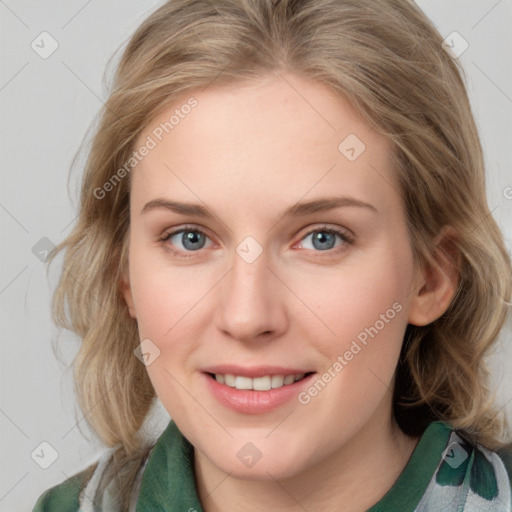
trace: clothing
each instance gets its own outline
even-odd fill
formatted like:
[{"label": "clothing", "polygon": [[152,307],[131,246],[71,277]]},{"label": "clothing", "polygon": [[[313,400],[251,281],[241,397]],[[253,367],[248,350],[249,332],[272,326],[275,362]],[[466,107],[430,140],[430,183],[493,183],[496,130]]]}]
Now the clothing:
[{"label": "clothing", "polygon": [[[512,510],[511,497],[512,451],[493,452],[480,445],[472,445],[463,435],[442,422],[433,422],[426,429],[402,473],[387,494],[366,512],[508,512]],[[133,512],[203,512],[195,487],[193,447],[180,432],[172,420],[157,441],[141,473],[140,487],[133,503]],[[91,510],[106,512],[118,512],[106,491],[104,496],[95,496],[94,482],[86,488],[82,472],[43,494],[39,499],[33,512],[66,512]],[[101,475],[108,453],[96,468],[96,479]]]}]

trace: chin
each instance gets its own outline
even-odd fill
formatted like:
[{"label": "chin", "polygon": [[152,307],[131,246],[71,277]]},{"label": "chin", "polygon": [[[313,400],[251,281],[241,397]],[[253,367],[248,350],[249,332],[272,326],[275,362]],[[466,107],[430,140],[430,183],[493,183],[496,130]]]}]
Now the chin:
[{"label": "chin", "polygon": [[[249,460],[246,467],[236,452],[228,459],[224,457],[219,458],[218,455],[210,460],[215,465],[224,472],[237,479],[260,481],[285,480],[296,475],[305,468],[305,462],[298,459],[296,455],[279,453],[279,450],[273,449],[267,456],[263,450],[260,459],[253,463]],[[233,464],[233,456],[236,460]]]}]

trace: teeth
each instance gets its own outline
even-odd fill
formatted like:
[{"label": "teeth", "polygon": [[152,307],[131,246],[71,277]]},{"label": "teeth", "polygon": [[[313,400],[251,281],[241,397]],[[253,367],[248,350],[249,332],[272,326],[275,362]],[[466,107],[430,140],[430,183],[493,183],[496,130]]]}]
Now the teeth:
[{"label": "teeth", "polygon": [[235,378],[234,376],[230,374],[226,374],[225,376],[224,374],[224,384],[231,387],[235,387]]},{"label": "teeth", "polygon": [[284,382],[284,377],[281,375],[275,375],[271,377],[271,384],[272,388],[278,388],[283,386]]},{"label": "teeth", "polygon": [[261,391],[269,390],[272,388],[271,377],[269,376],[263,376],[265,377],[261,377],[252,379],[252,385],[254,390]]},{"label": "teeth", "polygon": [[284,385],[288,385],[293,383],[295,380],[295,376],[293,375],[289,375],[284,378]]},{"label": "teeth", "polygon": [[253,389],[253,381],[250,377],[237,376],[235,379],[235,387],[238,389],[244,390]]},{"label": "teeth", "polygon": [[286,376],[280,375],[265,376],[253,378],[242,376],[235,376],[231,374],[215,374],[215,380],[220,383],[241,390],[251,390],[264,391],[279,388],[293,383],[301,379],[305,376],[304,372],[299,374],[289,375]]}]

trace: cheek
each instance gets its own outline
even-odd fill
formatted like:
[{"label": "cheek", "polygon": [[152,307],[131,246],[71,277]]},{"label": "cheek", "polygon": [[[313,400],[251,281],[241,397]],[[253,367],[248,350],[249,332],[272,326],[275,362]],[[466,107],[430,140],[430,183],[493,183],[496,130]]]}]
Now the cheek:
[{"label": "cheek", "polygon": [[208,294],[215,282],[214,276],[209,281],[210,273],[193,271],[193,266],[187,267],[171,266],[160,256],[156,257],[135,247],[130,259],[130,276],[140,339],[150,339],[157,347],[160,355],[147,368],[149,376],[159,396],[164,403],[174,402],[173,409],[186,401],[184,395],[182,400],[178,398],[183,391],[179,383],[183,381],[180,375],[193,371],[195,360],[189,356],[198,349],[202,338],[201,334],[208,326]]},{"label": "cheek", "polygon": [[189,354],[197,348],[197,334],[196,320],[201,314],[200,298],[205,292],[189,279],[183,269],[169,267],[142,257],[138,260],[135,255],[131,267],[131,280],[140,339],[149,339],[157,346],[159,354],[147,368],[147,372],[159,398],[167,409],[172,409],[174,415],[180,417],[188,400],[181,384],[183,372],[187,372],[190,364]]},{"label": "cheek", "polygon": [[314,321],[318,332],[324,334],[315,338],[315,344],[331,357],[334,351],[347,350],[352,340],[359,339],[363,341],[377,330],[380,339],[396,340],[395,345],[400,345],[406,322],[406,313],[408,300],[408,281],[412,266],[408,258],[400,259],[392,257],[393,252],[381,251],[385,252],[365,261],[361,260],[355,265],[340,269],[339,273],[332,273],[308,282],[301,287],[297,283],[297,295],[304,298],[304,302],[317,317]]},{"label": "cheek", "polygon": [[340,423],[357,428],[358,423],[370,417],[390,390],[407,323],[407,286],[405,282],[410,268],[407,263],[400,265],[390,259],[386,263],[381,258],[380,265],[362,265],[345,273],[341,273],[337,279],[326,280],[321,294],[319,290],[311,298],[320,317],[330,330],[321,327],[321,332],[325,332],[326,336],[311,336],[312,328],[309,337],[314,348],[324,356],[324,366],[317,377],[326,384],[316,382],[299,397],[299,401],[319,423],[329,427],[322,427],[323,435],[332,435],[334,441],[339,434],[337,428]]},{"label": "cheek", "polygon": [[178,267],[167,264],[162,254],[155,255],[148,251],[135,247],[130,256],[130,279],[133,297],[140,331],[142,336],[164,340],[171,337],[171,333],[175,333],[176,327],[186,323],[197,313],[195,309],[202,295],[206,292],[204,279],[198,279],[197,273],[191,272],[189,267]]}]

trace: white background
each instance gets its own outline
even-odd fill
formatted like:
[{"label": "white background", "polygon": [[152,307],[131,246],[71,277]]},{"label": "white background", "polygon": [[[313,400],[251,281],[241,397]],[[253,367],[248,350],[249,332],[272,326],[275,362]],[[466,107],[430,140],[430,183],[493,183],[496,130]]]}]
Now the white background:
[{"label": "white background", "polygon": [[[0,88],[1,130],[0,224],[1,228],[0,301],[2,328],[0,427],[1,431],[0,512],[31,511],[39,494],[92,463],[102,449],[97,442],[81,435],[88,432],[83,412],[76,410],[70,371],[65,368],[78,349],[78,340],[68,332],[60,335],[61,364],[52,352],[52,341],[58,334],[50,319],[51,292],[56,283],[58,263],[47,277],[45,265],[31,252],[33,247],[43,236],[56,243],[66,236],[75,217],[81,166],[75,168],[68,183],[70,164],[89,126],[107,96],[102,76],[108,60],[148,14],[161,3],[153,0],[125,0],[121,2],[90,0],[55,0],[40,2],[33,0],[0,0],[1,32]],[[466,71],[469,91],[483,143],[488,172],[488,197],[490,209],[505,234],[509,251],[512,247],[512,194],[506,195],[507,187],[512,187],[511,145],[512,141],[512,67],[510,59],[512,44],[512,0],[420,0],[419,4],[434,22],[444,38],[456,30],[470,45],[460,58]],[[511,419],[512,395],[511,329],[509,325],[502,335],[495,355],[490,359],[499,399]],[[48,59],[42,59],[31,47],[31,42],[46,30],[58,43],[58,48]],[[30,456],[42,441],[49,443],[59,456],[47,469],[42,469]],[[169,418],[159,409],[151,425],[156,436]],[[50,461],[51,449],[44,447],[37,450],[40,462]]]}]

